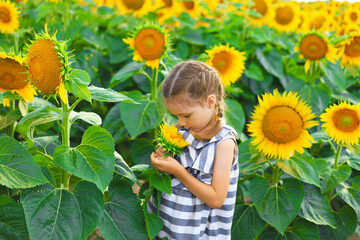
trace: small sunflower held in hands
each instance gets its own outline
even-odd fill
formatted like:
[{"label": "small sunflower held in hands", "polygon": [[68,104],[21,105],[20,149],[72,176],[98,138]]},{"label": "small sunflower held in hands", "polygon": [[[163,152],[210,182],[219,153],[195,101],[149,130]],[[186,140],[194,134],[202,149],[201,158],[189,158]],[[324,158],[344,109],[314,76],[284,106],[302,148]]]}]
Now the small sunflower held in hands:
[{"label": "small sunflower held in hands", "polygon": [[145,64],[153,69],[159,68],[160,61],[166,57],[169,50],[170,42],[169,36],[166,34],[165,30],[161,28],[158,24],[152,23],[147,23],[144,25],[140,25],[131,35],[131,37],[122,40],[132,49],[134,49],[134,53],[133,60],[139,62],[145,62]]},{"label": "small sunflower held in hands", "polygon": [[164,157],[170,156],[174,157],[175,155],[179,155],[182,151],[182,149],[188,145],[189,145],[189,143],[183,139],[183,138],[182,134],[178,132],[176,127],[173,125],[169,126],[167,123],[163,123],[160,127],[159,135],[160,136],[156,138],[156,141],[158,141],[157,147],[162,147],[165,153]]}]

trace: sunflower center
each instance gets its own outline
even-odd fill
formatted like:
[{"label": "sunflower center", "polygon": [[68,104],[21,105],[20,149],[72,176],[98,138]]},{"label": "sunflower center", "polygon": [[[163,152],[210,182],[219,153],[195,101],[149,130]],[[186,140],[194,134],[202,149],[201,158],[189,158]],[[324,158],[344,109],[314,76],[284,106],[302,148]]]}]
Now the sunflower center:
[{"label": "sunflower center", "polygon": [[299,46],[300,50],[300,51],[304,56],[306,58],[312,60],[317,60],[321,59],[326,56],[327,50],[328,50],[327,45],[323,38],[319,36],[316,34],[309,34],[305,36],[304,36],[301,41]]},{"label": "sunflower center", "polygon": [[192,1],[184,1],[183,4],[186,9],[191,10],[194,8],[194,2]]},{"label": "sunflower center", "polygon": [[303,128],[303,123],[302,119],[298,113],[293,109],[289,107],[283,106],[274,107],[269,110],[265,115],[263,121],[262,127],[265,137],[275,143],[281,144],[285,144],[291,142],[296,139],[301,135]]},{"label": "sunflower center", "polygon": [[294,17],[294,12],[292,8],[288,6],[283,6],[285,7],[280,7],[276,9],[276,16],[275,18],[276,22],[282,25],[286,25],[292,22],[292,21]]},{"label": "sunflower center", "polygon": [[358,17],[356,13],[354,12],[353,11],[350,15],[350,17],[352,21],[356,21]]},{"label": "sunflower center", "polygon": [[360,124],[360,120],[356,112],[349,109],[342,109],[338,111],[333,115],[333,120],[336,128],[344,132],[351,132],[358,128],[359,124]]},{"label": "sunflower center", "polygon": [[133,10],[137,10],[141,9],[142,5],[143,7],[144,1],[145,0],[122,0],[125,6],[129,9]]},{"label": "sunflower center", "polygon": [[267,13],[268,9],[267,4],[262,0],[254,0],[254,5],[251,9],[255,10],[259,13],[264,16]]},{"label": "sunflower center", "polygon": [[217,53],[216,53],[213,58],[212,63],[215,68],[222,74],[224,74],[227,70],[228,68],[231,64],[231,57],[229,53],[224,51],[221,52]]},{"label": "sunflower center", "polygon": [[0,7],[0,21],[4,23],[9,23],[11,19],[10,11],[6,8],[4,7]]},{"label": "sunflower center", "polygon": [[166,7],[171,7],[173,5],[172,0],[162,0]]},{"label": "sunflower center", "polygon": [[345,54],[348,56],[352,57],[356,57],[360,56],[360,37],[354,37],[352,41],[351,41],[349,45],[348,43],[345,47]]},{"label": "sunflower center", "polygon": [[61,73],[63,66],[59,53],[55,48],[55,43],[47,39],[41,39],[37,41],[30,47],[27,59],[28,59],[29,69],[29,76],[32,82],[42,93],[47,94],[53,93],[60,84],[62,77]]},{"label": "sunflower center", "polygon": [[0,59],[0,87],[7,90],[11,90],[23,88],[27,83],[27,79],[28,77],[26,73],[26,67],[22,65],[16,61],[9,58],[5,58],[7,59]]},{"label": "sunflower center", "polygon": [[139,55],[146,60],[151,60],[158,59],[163,55],[165,48],[165,35],[158,30],[153,28],[145,28],[141,30],[140,30],[136,36],[135,41],[135,48]]}]

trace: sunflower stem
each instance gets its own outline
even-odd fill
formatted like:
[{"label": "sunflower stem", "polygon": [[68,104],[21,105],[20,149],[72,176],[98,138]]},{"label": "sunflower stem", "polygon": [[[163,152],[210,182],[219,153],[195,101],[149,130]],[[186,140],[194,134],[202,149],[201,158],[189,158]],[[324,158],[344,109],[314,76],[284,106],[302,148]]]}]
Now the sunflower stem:
[{"label": "sunflower stem", "polygon": [[335,163],[334,161],[333,169],[337,169],[338,168],[338,164],[339,158],[342,148],[342,147],[343,146],[339,145],[335,155]]},{"label": "sunflower stem", "polygon": [[153,73],[151,83],[151,100],[156,100],[158,95],[157,81],[158,75],[158,68],[155,68],[153,71]]},{"label": "sunflower stem", "polygon": [[[15,134],[15,129],[16,123],[15,121],[14,123],[10,124],[9,129],[9,134],[13,139]],[[16,106],[15,101],[17,100],[10,100],[10,105],[9,107],[10,113],[15,111],[15,104]]]},{"label": "sunflower stem", "polygon": [[[62,101],[62,109],[65,114],[62,121],[62,144],[70,147],[70,132],[71,124],[69,119],[70,115],[70,110],[68,104],[67,104]],[[66,170],[62,169],[62,187],[66,189],[68,188],[69,178],[69,174]],[[67,97],[67,92],[66,94],[66,99]]]},{"label": "sunflower stem", "polygon": [[18,54],[19,52],[19,36],[17,32],[15,32],[13,33],[14,39],[14,48],[15,54]]},{"label": "sunflower stem", "polygon": [[280,170],[277,163],[276,161],[275,166],[273,170],[273,185],[277,186],[279,181],[280,174]]}]

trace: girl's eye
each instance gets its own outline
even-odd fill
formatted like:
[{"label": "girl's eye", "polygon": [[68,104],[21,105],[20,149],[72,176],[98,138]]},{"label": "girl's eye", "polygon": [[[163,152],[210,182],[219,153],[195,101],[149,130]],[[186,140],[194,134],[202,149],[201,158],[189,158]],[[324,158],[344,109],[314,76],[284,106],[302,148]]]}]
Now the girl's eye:
[{"label": "girl's eye", "polygon": [[190,117],[191,114],[187,115],[185,115],[184,118],[186,118]]}]

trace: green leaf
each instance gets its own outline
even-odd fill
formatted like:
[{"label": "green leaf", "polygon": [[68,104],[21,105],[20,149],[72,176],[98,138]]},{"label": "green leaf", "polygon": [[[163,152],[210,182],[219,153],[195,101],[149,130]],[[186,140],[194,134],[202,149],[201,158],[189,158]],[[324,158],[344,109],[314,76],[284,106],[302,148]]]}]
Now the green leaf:
[{"label": "green leaf", "polygon": [[26,225],[24,213],[22,208],[20,204],[15,202],[14,200],[9,197],[5,195],[0,195],[0,239],[17,240],[28,239],[29,234]]},{"label": "green leaf", "polygon": [[135,75],[140,74],[141,74],[140,70],[143,68],[144,64],[145,63],[139,63],[132,61],[131,62],[127,64],[123,67],[117,72],[115,74],[111,79],[108,87],[111,88],[112,88],[128,79],[129,78]]},{"label": "green leaf", "polygon": [[259,235],[265,228],[266,224],[260,217],[254,206],[255,205],[249,205],[242,202],[236,205],[234,214],[232,227],[231,234],[232,239],[239,239],[250,240],[255,239],[255,237]]},{"label": "green leaf", "polygon": [[71,92],[76,96],[79,98],[84,99],[89,102],[91,102],[91,94],[88,88],[88,86],[91,81],[90,77],[86,71],[76,69],[72,71],[68,74],[67,75],[68,79],[64,82],[66,89]]},{"label": "green leaf", "polygon": [[159,125],[162,121],[162,117],[159,112],[160,112],[159,108],[155,101],[149,100],[144,100],[141,104],[135,105],[128,103],[123,102],[120,104],[121,110],[121,118],[122,118],[126,128],[130,134],[130,137],[133,139],[142,133],[154,128]]},{"label": "green leaf", "polygon": [[122,94],[111,89],[107,89],[94,86],[89,86],[88,88],[91,94],[92,99],[99,101],[106,102],[124,102],[133,103],[137,104],[138,103],[134,100]]},{"label": "green leaf", "polygon": [[132,187],[124,181],[119,180],[119,178],[114,178],[109,187],[109,195],[110,201],[105,204],[105,212],[98,226],[102,235],[105,239],[132,240],[147,239],[147,235],[146,231],[143,211],[140,205],[140,201],[136,194],[132,192]]},{"label": "green leaf", "polygon": [[155,151],[154,143],[149,140],[151,139],[145,138],[136,138],[133,142],[130,148],[131,152],[131,156],[135,164],[151,164],[150,159],[150,154]]},{"label": "green leaf", "polygon": [[36,163],[30,153],[23,148],[21,144],[14,139],[8,136],[0,137],[0,184],[6,186],[10,188],[27,188],[46,183],[48,182],[41,172],[40,167]]},{"label": "green leaf", "polygon": [[331,172],[329,178],[323,180],[325,181],[322,184],[322,193],[328,192],[329,191],[335,188],[341,183],[348,179],[350,177],[351,173],[351,167],[347,165],[341,165],[339,168],[335,169],[331,169]]},{"label": "green leaf", "polygon": [[81,218],[82,222],[82,230],[81,239],[86,239],[98,225],[103,215],[104,210],[105,206],[102,192],[97,188],[95,184],[86,181],[82,181],[77,183],[74,190],[72,191],[76,199],[80,209]]},{"label": "green leaf", "polygon": [[268,52],[262,50],[265,50],[261,48],[257,48],[255,52],[256,55],[259,61],[266,70],[266,71],[279,78],[279,79],[284,78],[285,78],[283,67],[283,63],[281,55],[279,54],[277,50],[273,49],[272,49]]},{"label": "green leaf", "polygon": [[137,178],[133,172],[124,160],[120,154],[116,154],[115,167],[115,171],[116,173],[129,179],[133,182],[139,185]]},{"label": "green leaf", "polygon": [[82,233],[82,219],[79,205],[77,200],[72,193],[64,189],[58,189],[54,188],[49,184],[25,190],[21,192],[21,202],[23,206],[26,220],[31,239],[43,240],[52,239],[65,239],[80,240]]},{"label": "green leaf", "polygon": [[318,226],[321,238],[321,239],[332,240],[348,239],[354,232],[356,228],[357,224],[357,217],[355,211],[349,206],[343,206],[338,212],[334,212],[338,228],[332,228],[328,226]]},{"label": "green leaf", "polygon": [[329,202],[325,195],[322,195],[319,188],[313,185],[308,184],[304,184],[305,197],[301,205],[301,209],[300,210],[299,215],[305,219],[318,225],[328,225],[334,228],[336,227],[336,221]]},{"label": "green leaf", "polygon": [[256,208],[261,218],[269,224],[275,228],[283,235],[286,229],[292,221],[297,215],[300,209],[301,203],[303,199],[304,195],[304,190],[302,184],[298,181],[294,179],[290,179],[285,182],[284,186],[270,186],[264,178],[260,177],[256,177],[250,181],[249,191],[252,202],[253,201]]},{"label": "green leaf", "polygon": [[348,163],[350,167],[356,170],[360,171],[360,157],[359,155],[357,156],[353,156],[348,159]]},{"label": "green leaf", "polygon": [[324,82],[328,84],[330,83],[333,87],[331,88],[337,91],[335,92],[340,92],[344,90],[345,90],[346,86],[345,87],[346,81],[346,79],[345,74],[343,69],[340,65],[339,63],[333,64],[335,63],[327,62],[324,67],[325,76],[323,76],[323,79],[326,81]]},{"label": "green leaf", "polygon": [[92,125],[100,125],[102,124],[102,120],[100,116],[97,114],[93,112],[86,112],[80,111],[82,112],[77,112],[71,111],[70,115],[70,119],[71,123],[73,123],[77,120],[80,119]]},{"label": "green leaf", "polygon": [[56,164],[72,174],[87,181],[95,183],[102,192],[106,189],[112,178],[115,163],[114,158],[114,144],[111,135],[105,130],[98,126],[92,126],[86,130],[83,136],[81,144],[75,148],[64,145],[57,147],[54,154],[54,160]]},{"label": "green leaf", "polygon": [[234,100],[229,99],[225,101],[228,108],[227,113],[226,111],[225,117],[227,121],[230,125],[234,127],[238,134],[242,133],[245,124],[245,120],[246,120],[244,111],[240,103]]},{"label": "green leaf", "polygon": [[347,187],[343,184],[340,184],[336,189],[338,196],[345,202],[354,209],[358,216],[360,216],[360,188],[354,187],[354,183],[352,187]]},{"label": "green leaf", "polygon": [[30,113],[25,116],[18,122],[17,129],[23,137],[27,140],[29,146],[30,148],[33,144],[33,136],[35,128],[36,127],[40,125],[62,119],[65,115],[66,114],[60,114],[56,112],[51,111],[50,106],[46,106],[44,107],[36,110]]},{"label": "green leaf", "polygon": [[[150,239],[154,239],[163,227],[163,223],[161,219],[156,213],[152,213],[150,214],[146,212],[146,209],[144,209],[144,213],[146,222],[146,227],[148,235]],[[145,208],[145,205],[144,206]]]},{"label": "green leaf", "polygon": [[304,85],[304,86],[299,92],[300,97],[306,101],[308,105],[312,107],[312,108],[317,114],[321,114],[325,108],[329,105],[331,99],[330,94],[331,92],[327,85],[323,85],[319,84],[315,87],[312,87],[308,85]]},{"label": "green leaf", "polygon": [[0,92],[0,103],[3,103],[3,98],[6,98],[12,100],[20,100],[23,98],[19,96],[20,95],[15,94],[12,92],[8,90],[4,91],[6,92]]},{"label": "green leaf", "polygon": [[3,129],[19,120],[21,118],[21,114],[19,110],[8,113],[6,116],[0,116],[0,130]]},{"label": "green leaf", "polygon": [[296,153],[296,154],[288,159],[282,160],[278,160],[278,166],[284,171],[290,175],[304,182],[316,185],[316,186],[320,187],[320,180],[318,172],[316,167],[315,160],[312,156],[307,156],[301,155]]},{"label": "green leaf", "polygon": [[160,191],[164,192],[170,195],[171,193],[171,178],[167,173],[156,171],[156,173],[150,176],[150,184]]},{"label": "green leaf", "polygon": [[262,69],[256,64],[252,62],[251,62],[247,68],[246,68],[244,72],[247,77],[253,79],[257,81],[262,81],[264,80],[264,76],[262,72]]}]

